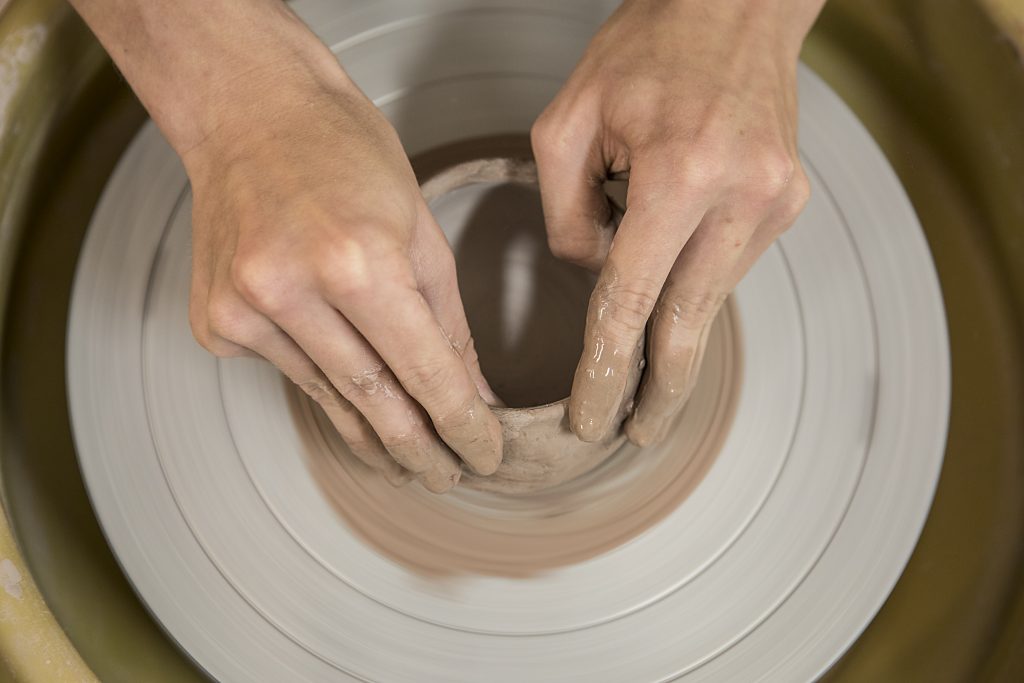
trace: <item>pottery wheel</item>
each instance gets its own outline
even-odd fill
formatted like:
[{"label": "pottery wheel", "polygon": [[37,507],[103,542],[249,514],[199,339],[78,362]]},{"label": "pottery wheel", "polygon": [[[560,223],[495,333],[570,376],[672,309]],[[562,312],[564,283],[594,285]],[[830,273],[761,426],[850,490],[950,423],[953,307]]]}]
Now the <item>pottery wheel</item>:
[{"label": "pottery wheel", "polygon": [[[880,608],[910,555],[929,508],[943,454],[950,390],[949,357],[941,295],[924,236],[893,171],[861,125],[821,80],[801,69],[800,149],[812,186],[812,199],[797,224],[751,269],[721,319],[700,386],[667,445],[647,452],[626,448],[587,476],[536,496],[515,497],[463,489],[439,498],[413,485],[394,490],[364,477],[353,478],[354,512],[340,514],[318,480],[318,466],[342,467],[343,450],[318,423],[316,413],[266,362],[249,359],[216,360],[194,344],[187,321],[190,195],[182,165],[152,125],[143,128],[113,175],[93,219],[79,265],[69,324],[68,385],[75,437],[84,476],[100,521],[129,579],[167,632],[214,678],[225,681],[516,681],[811,680],[838,658]],[[419,3],[310,1],[293,3],[397,128],[413,159],[449,145],[524,134],[563,81],[613,3],[440,1]],[[453,237],[501,187],[479,187],[436,209]],[[571,321],[585,282],[538,278],[544,295],[519,298],[565,309]],[[497,271],[524,269],[544,258],[524,232],[505,251],[533,256],[504,259]],[[517,376],[545,376],[550,357],[523,358]],[[525,314],[513,304],[497,302],[511,326]],[[476,337],[519,338],[506,326],[498,336],[488,326]],[[489,291],[463,291],[469,308],[481,297]],[[566,336],[569,375],[577,342]],[[381,507],[383,490],[401,505]],[[373,521],[368,529],[353,522],[353,513]],[[516,368],[507,358],[491,368]]]}]

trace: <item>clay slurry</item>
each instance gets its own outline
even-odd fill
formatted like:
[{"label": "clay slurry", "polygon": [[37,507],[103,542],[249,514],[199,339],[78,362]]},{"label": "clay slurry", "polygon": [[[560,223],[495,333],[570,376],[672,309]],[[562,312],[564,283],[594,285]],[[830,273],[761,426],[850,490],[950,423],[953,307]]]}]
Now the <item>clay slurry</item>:
[{"label": "clay slurry", "polygon": [[[308,433],[309,461],[325,494],[349,525],[383,553],[408,566],[433,574],[464,573],[523,575],[571,563],[599,554],[628,540],[675,508],[701,480],[724,441],[735,406],[740,368],[735,310],[726,305],[710,333],[706,366],[690,403],[661,446],[642,450],[626,443],[620,428],[632,402],[623,401],[610,436],[600,443],[583,443],[568,429],[567,396],[581,348],[587,302],[595,279],[590,273],[554,259],[546,249],[534,164],[523,155],[491,157],[483,150],[502,146],[484,141],[429,153],[431,172],[416,163],[425,195],[455,250],[463,296],[485,374],[500,396],[515,408],[494,408],[502,425],[505,447],[503,464],[495,474],[484,478],[465,472],[456,491],[438,498],[414,486],[394,489],[353,457],[318,410],[296,392],[294,403],[296,418]],[[627,394],[634,393],[643,367],[642,343],[634,354]]]}]

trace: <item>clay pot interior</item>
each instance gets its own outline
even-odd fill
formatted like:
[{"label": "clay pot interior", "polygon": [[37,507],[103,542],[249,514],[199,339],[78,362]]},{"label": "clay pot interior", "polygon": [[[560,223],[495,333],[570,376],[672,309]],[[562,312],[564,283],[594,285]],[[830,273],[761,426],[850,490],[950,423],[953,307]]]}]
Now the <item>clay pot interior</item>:
[{"label": "clay pot interior", "polygon": [[[422,185],[424,195],[451,244],[456,258],[460,288],[484,374],[507,407],[494,409],[503,426],[505,445],[503,464],[493,476],[479,477],[465,471],[462,483],[472,488],[509,493],[536,491],[570,480],[600,465],[624,442],[617,430],[602,443],[583,443],[568,428],[567,411],[574,369],[581,353],[587,307],[596,276],[586,270],[556,259],[548,250],[535,164],[523,155],[462,159],[431,175]],[[626,396],[633,395],[643,365],[642,344],[638,347]],[[624,402],[619,424],[625,416],[629,401]]]}]

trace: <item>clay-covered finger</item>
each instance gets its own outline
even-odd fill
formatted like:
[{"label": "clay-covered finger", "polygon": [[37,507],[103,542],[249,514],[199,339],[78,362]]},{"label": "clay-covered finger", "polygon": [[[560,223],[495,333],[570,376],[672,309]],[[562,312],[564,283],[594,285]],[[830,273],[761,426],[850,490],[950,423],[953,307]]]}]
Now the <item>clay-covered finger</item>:
[{"label": "clay-covered finger", "polygon": [[686,203],[683,199],[646,185],[643,175],[634,172],[627,209],[589,302],[583,352],[576,370],[569,407],[570,427],[583,441],[600,441],[607,437],[624,401],[631,399],[625,393],[631,360],[666,279],[678,254],[703,215],[704,209],[698,202]]},{"label": "clay-covered finger", "polygon": [[451,340],[420,292],[399,280],[381,288],[371,300],[353,296],[335,304],[343,307],[349,319],[394,373],[402,388],[426,410],[438,435],[475,473],[486,476],[496,471],[501,461],[502,437],[500,424],[479,392],[462,358],[452,347]]},{"label": "clay-covered finger", "polygon": [[712,323],[726,296],[735,268],[742,258],[753,231],[751,227],[752,215],[737,214],[730,206],[709,212],[674,264],[655,308],[647,338],[647,367],[632,414],[624,428],[631,441],[641,446],[660,442],[692,392],[703,357]]},{"label": "clay-covered finger", "polygon": [[367,342],[338,312],[323,301],[309,303],[304,311],[280,316],[285,331],[321,370],[338,393],[360,413],[393,460],[411,472],[431,491],[440,493],[451,489],[462,476],[459,460],[434,432],[421,407],[407,393],[390,370]]},{"label": "clay-covered finger", "polygon": [[712,247],[698,248],[703,236],[701,227],[693,243],[684,251],[656,308],[647,340],[647,356],[650,360],[633,414],[624,427],[631,441],[641,446],[663,441],[676,416],[685,404],[696,383],[715,315],[724,301],[726,292],[730,292],[767,248],[789,227],[807,201],[808,189],[806,178],[800,174],[792,185],[792,191],[782,198],[745,243],[743,234],[729,233],[733,220],[707,221],[714,226],[708,234],[724,236],[725,247],[714,253]]},{"label": "clay-covered finger", "polygon": [[714,292],[688,293],[666,289],[653,317],[647,341],[648,366],[640,387],[634,409],[625,426],[626,435],[636,445],[645,446],[661,442],[692,392],[704,354],[714,317],[724,301],[726,295]]}]

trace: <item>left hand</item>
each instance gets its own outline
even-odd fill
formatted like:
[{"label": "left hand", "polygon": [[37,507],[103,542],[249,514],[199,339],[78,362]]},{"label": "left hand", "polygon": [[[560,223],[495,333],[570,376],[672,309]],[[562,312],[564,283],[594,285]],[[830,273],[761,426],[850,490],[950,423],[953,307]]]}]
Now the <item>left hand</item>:
[{"label": "left hand", "polygon": [[[692,391],[712,323],[725,298],[757,258],[794,221],[808,199],[809,185],[799,160],[796,142],[797,105],[796,70],[800,45],[823,0],[739,0],[712,4],[701,0],[626,0],[600,31],[561,92],[536,122],[532,131],[550,248],[561,258],[601,272],[589,305],[583,354],[577,368],[570,403],[570,427],[584,442],[605,439],[623,400],[629,361],[646,325],[648,367],[625,433],[640,446],[661,440]],[[627,209],[617,231],[611,226],[609,206],[601,185],[609,176],[629,174]]]}]

